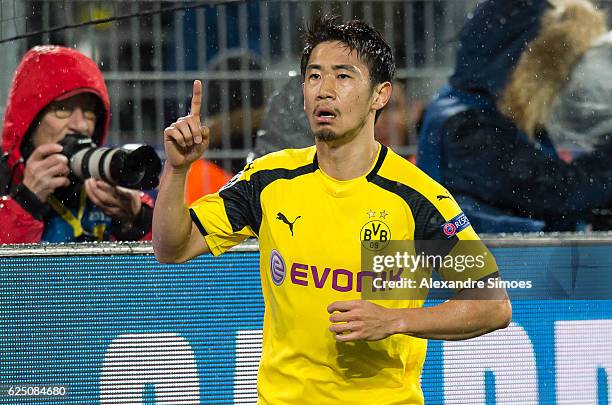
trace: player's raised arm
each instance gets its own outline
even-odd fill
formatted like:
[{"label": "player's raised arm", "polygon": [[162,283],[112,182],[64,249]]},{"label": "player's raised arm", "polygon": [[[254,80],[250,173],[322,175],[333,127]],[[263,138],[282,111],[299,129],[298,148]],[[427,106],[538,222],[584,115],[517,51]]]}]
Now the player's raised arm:
[{"label": "player's raised arm", "polygon": [[208,253],[209,249],[202,235],[193,224],[188,209],[184,200],[184,191],[187,173],[192,163],[199,159],[207,148],[209,143],[209,129],[201,124],[200,113],[202,94],[202,83],[198,80],[194,80],[190,114],[180,118],[164,130],[164,145],[166,156],[166,160],[153,216],[153,247],[156,258],[161,262],[170,263],[182,262],[203,253]]}]

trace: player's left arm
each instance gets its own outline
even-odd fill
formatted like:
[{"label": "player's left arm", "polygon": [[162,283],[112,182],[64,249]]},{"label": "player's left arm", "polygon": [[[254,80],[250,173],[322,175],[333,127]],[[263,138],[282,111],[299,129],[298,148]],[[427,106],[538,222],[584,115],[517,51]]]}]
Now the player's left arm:
[{"label": "player's left arm", "polygon": [[404,334],[421,338],[447,340],[461,340],[476,337],[508,326],[511,319],[512,309],[504,289],[468,289],[459,293],[455,298],[433,307],[413,308],[387,308],[365,300],[345,301],[334,302],[328,306],[331,324],[330,331],[336,333],[337,341],[379,340],[394,334]]}]

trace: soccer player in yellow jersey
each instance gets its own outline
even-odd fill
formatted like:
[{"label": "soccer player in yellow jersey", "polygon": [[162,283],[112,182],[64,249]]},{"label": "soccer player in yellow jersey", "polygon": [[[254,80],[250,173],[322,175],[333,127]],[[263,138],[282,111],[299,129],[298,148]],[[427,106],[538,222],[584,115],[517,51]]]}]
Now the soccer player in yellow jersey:
[{"label": "soccer player in yellow jersey", "polygon": [[[376,31],[359,20],[340,25],[325,17],[314,24],[307,33],[301,66],[304,79],[304,105],[315,140],[315,147],[275,152],[252,162],[216,194],[205,196],[188,208],[182,199],[187,171],[208,147],[209,131],[200,121],[202,83],[194,81],[191,115],[180,118],[163,132],[167,159],[154,213],[153,244],[156,257],[160,262],[182,262],[204,253],[220,254],[252,235],[260,242],[260,273],[265,305],[263,349],[258,378],[259,404],[423,404],[420,376],[428,339],[468,339],[508,325],[512,311],[504,289],[461,289],[454,298],[434,307],[422,307],[423,300],[365,300],[361,294],[373,273],[361,268],[362,241],[413,240],[478,240],[477,235],[448,192],[413,165],[374,140],[374,121],[390,99],[395,68],[390,47]],[[493,260],[477,276],[482,280],[498,275]],[[440,271],[443,280],[457,280],[460,272]]]}]

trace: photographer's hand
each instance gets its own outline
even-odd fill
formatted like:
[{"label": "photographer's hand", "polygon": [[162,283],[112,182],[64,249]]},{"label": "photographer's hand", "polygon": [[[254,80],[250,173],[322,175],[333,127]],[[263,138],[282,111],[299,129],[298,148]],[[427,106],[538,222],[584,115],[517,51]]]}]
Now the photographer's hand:
[{"label": "photographer's hand", "polygon": [[70,170],[67,157],[61,154],[62,146],[58,144],[44,144],[36,147],[26,162],[23,180],[23,185],[36,195],[41,202],[46,202],[49,196],[58,188],[70,185],[70,181],[68,177]]},{"label": "photographer's hand", "polygon": [[85,181],[85,187],[88,198],[107,215],[113,219],[121,223],[122,227],[131,224],[140,211],[141,207],[141,201],[139,191],[128,189],[121,187],[116,187],[98,179],[90,178]]},{"label": "photographer's hand", "polygon": [[188,169],[194,161],[200,158],[209,145],[209,128],[201,124],[200,114],[202,95],[202,84],[199,80],[195,80],[193,86],[193,93],[191,105],[191,114],[180,118],[164,130],[164,145],[167,161],[174,169]]}]

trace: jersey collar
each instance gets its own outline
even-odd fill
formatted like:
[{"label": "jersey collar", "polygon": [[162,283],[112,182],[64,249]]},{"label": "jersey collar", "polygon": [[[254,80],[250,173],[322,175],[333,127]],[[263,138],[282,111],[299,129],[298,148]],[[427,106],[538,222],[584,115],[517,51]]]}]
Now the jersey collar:
[{"label": "jersey collar", "polygon": [[[370,182],[376,175],[380,169],[389,149],[384,145],[380,143],[380,149],[377,160],[372,168],[366,175],[366,179]],[[313,171],[319,170],[318,161],[318,157],[316,151],[313,160]]]},{"label": "jersey collar", "polygon": [[321,170],[318,164],[318,158],[316,152],[313,161],[313,171],[326,192],[335,197],[342,197],[350,195],[357,191],[360,185],[370,182],[375,178],[383,163],[389,149],[384,145],[380,144],[377,159],[367,174],[354,179],[344,181],[333,179]]}]

